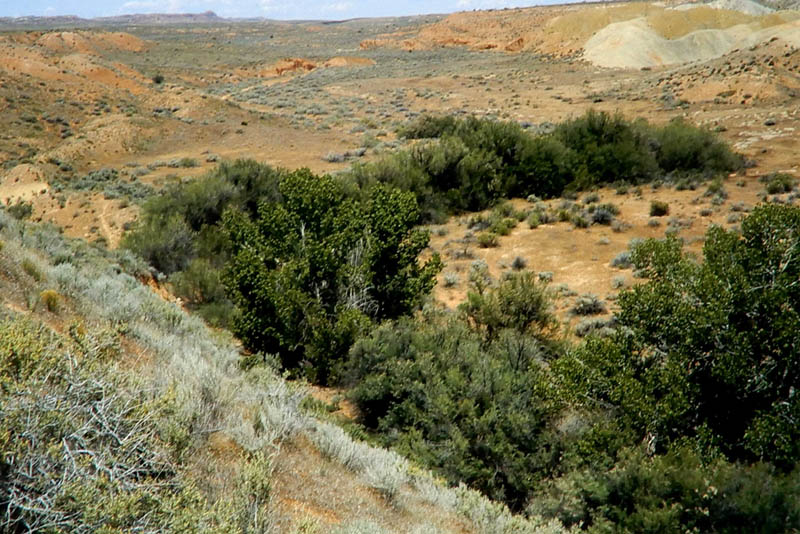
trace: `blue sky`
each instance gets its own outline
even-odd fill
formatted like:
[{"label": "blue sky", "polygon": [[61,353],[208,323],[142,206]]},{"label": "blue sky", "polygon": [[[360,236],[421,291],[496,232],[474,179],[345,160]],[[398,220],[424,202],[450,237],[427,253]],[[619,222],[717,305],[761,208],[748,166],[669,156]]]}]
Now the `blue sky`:
[{"label": "blue sky", "polygon": [[445,13],[464,10],[527,6],[550,1],[522,0],[409,0],[400,2],[359,0],[0,0],[0,16],[57,15],[75,15],[83,17],[107,16],[134,13],[195,13],[211,10],[224,17],[264,17],[278,19],[336,19],[433,13]]}]

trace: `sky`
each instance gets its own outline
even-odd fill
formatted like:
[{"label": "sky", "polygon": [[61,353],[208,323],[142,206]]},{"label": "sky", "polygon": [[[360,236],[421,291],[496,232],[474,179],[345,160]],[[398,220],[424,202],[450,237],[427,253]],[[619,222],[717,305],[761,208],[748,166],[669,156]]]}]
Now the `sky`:
[{"label": "sky", "polygon": [[410,0],[403,1],[369,0],[0,0],[0,17],[74,15],[86,18],[138,13],[198,13],[210,10],[223,17],[261,17],[284,20],[301,19],[343,19],[359,17],[396,16],[417,14],[446,13],[465,10],[528,6],[536,4],[549,3],[554,0]]}]

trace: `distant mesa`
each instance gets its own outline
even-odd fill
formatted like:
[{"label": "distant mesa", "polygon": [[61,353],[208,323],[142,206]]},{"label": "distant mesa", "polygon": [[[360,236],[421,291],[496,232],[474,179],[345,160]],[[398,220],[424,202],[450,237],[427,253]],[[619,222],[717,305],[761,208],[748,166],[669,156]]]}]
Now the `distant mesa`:
[{"label": "distant mesa", "polygon": [[90,18],[83,18],[72,15],[52,16],[0,17],[0,28],[23,29],[86,27],[111,26],[137,24],[165,25],[176,24],[199,24],[221,22],[231,20],[218,16],[214,11],[208,11],[201,13],[190,13],[168,14],[163,13],[141,14],[130,14],[106,17]]}]

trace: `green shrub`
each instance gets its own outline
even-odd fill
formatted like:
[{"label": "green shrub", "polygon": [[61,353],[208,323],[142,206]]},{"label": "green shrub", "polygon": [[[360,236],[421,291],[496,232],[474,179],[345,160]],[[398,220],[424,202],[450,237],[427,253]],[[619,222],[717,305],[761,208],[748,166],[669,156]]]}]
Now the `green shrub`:
[{"label": "green shrub", "polygon": [[32,203],[21,200],[18,200],[15,204],[9,205],[5,207],[5,210],[13,217],[18,220],[22,220],[27,219],[32,215],[33,209]]},{"label": "green shrub", "polygon": [[662,456],[650,457],[639,447],[625,450],[619,463],[609,470],[575,470],[555,480],[546,482],[530,501],[529,513],[557,517],[567,526],[580,525],[590,533],[607,532],[612,525],[614,532],[628,533],[645,532],[683,533],[688,531],[732,533],[756,531],[775,534],[795,530],[800,524],[800,517],[794,505],[797,494],[798,474],[778,476],[765,464],[745,465],[728,463],[719,460],[705,461],[689,448],[679,448]]},{"label": "green shrub", "polygon": [[398,129],[397,132],[398,137],[404,137],[410,139],[437,138],[454,131],[456,126],[456,119],[451,116],[443,116],[423,115],[414,121]]},{"label": "green shrub", "polygon": [[526,268],[528,263],[526,259],[524,257],[520,256],[516,256],[512,262],[512,268],[516,271],[522,270]]},{"label": "green shrub", "polygon": [[791,192],[795,186],[797,180],[789,174],[776,172],[777,173],[771,173],[759,179],[765,184],[766,190],[768,194],[778,194]]},{"label": "green shrub", "polygon": [[489,231],[496,234],[500,236],[504,236],[509,235],[512,229],[516,227],[518,221],[514,218],[505,217],[507,218],[497,219],[492,221],[489,227]]},{"label": "green shrub", "polygon": [[176,272],[170,276],[169,280],[172,285],[174,294],[190,303],[200,305],[213,302],[222,302],[226,299],[225,289],[221,279],[219,270],[214,268],[210,261],[204,258],[195,258],[188,264],[184,270]]},{"label": "green shrub", "polygon": [[651,201],[649,213],[651,217],[660,217],[665,216],[669,214],[669,206],[668,202],[655,200]]},{"label": "green shrub", "polygon": [[344,186],[329,176],[318,177],[306,169],[283,175],[279,182],[280,202],[262,203],[254,220],[241,211],[228,210],[223,216],[223,228],[231,246],[232,259],[225,273],[225,284],[240,313],[234,318],[233,328],[248,348],[255,351],[277,353],[286,369],[299,370],[310,363],[304,372],[312,379],[325,384],[340,360],[371,319],[396,318],[415,309],[433,286],[441,264],[437,255],[423,265],[418,264],[418,254],[428,245],[429,233],[413,228],[420,216],[413,194],[378,185],[371,188],[368,199],[360,202],[347,196]]},{"label": "green shrub", "polygon": [[787,382],[800,375],[800,366],[791,345],[786,343],[800,326],[800,297],[795,282],[800,273],[800,266],[785,263],[786,254],[790,254],[800,227],[800,208],[770,205],[758,207],[742,221],[742,236],[713,226],[706,235],[703,263],[697,264],[683,256],[679,240],[647,241],[633,248],[633,262],[651,281],[620,294],[618,318],[623,326],[632,329],[642,347],[659,347],[653,361],[646,364],[647,372],[673,382],[662,391],[650,391],[654,406],[664,403],[648,427],[656,429],[664,444],[690,435],[721,450],[730,460],[764,460],[788,470],[800,459],[798,427],[787,424],[800,407],[800,402],[788,392]]},{"label": "green shrub", "polygon": [[480,335],[467,329],[462,322],[429,316],[425,321],[403,320],[397,323],[384,325],[356,344],[350,354],[350,379],[353,386],[352,397],[358,406],[363,423],[370,429],[380,429],[380,442],[394,447],[442,475],[453,484],[465,483],[519,510],[525,503],[536,478],[546,469],[547,459],[545,426],[554,413],[557,400],[551,397],[543,379],[541,346],[535,341],[508,329],[485,348]]},{"label": "green shrub", "polygon": [[552,296],[545,283],[540,283],[535,275],[529,272],[510,274],[496,289],[488,290],[481,278],[471,280],[471,289],[468,293],[466,301],[459,306],[473,327],[483,332],[487,338],[494,339],[503,329],[513,329],[518,332],[527,334],[543,340],[552,337],[557,328],[557,322],[552,312]]},{"label": "green shrub", "polygon": [[581,213],[572,213],[569,219],[572,224],[577,228],[587,228],[591,222]]},{"label": "green shrub", "polygon": [[625,269],[632,267],[631,257],[631,253],[628,251],[623,251],[618,254],[612,259],[611,264],[612,268],[613,267]]},{"label": "green shrub", "polygon": [[121,247],[129,249],[143,258],[156,269],[162,273],[169,274],[185,269],[189,264],[194,254],[195,248],[191,228],[179,214],[174,214],[163,218],[146,216],[138,221],[136,226],[132,232],[125,234],[121,242]]},{"label": "green shrub", "polygon": [[610,225],[614,220],[615,215],[613,211],[604,206],[599,206],[591,212],[591,222],[594,224]]},{"label": "green shrub", "polygon": [[504,198],[529,196],[552,197],[607,183],[651,181],[671,172],[703,174],[734,170],[741,166],[741,159],[708,132],[683,123],[672,123],[662,128],[652,126],[643,121],[629,121],[620,115],[589,111],[585,115],[559,124],[551,135],[531,136],[515,123],[469,117],[464,119],[424,116],[400,130],[400,134],[412,138],[427,138],[431,140],[414,146],[409,152],[391,155],[380,162],[357,167],[352,173],[360,184],[375,180],[415,192],[424,213],[471,210],[479,211]]},{"label": "green shrub", "polygon": [[721,177],[718,177],[710,182],[704,196],[719,197],[723,199],[727,198],[728,194],[724,187],[724,183]]},{"label": "green shrub", "polygon": [[621,181],[639,182],[649,180],[655,177],[658,170],[647,126],[644,122],[633,123],[625,120],[620,114],[612,115],[591,110],[582,116],[565,122],[557,126],[553,135],[577,156],[577,184],[579,188],[587,188],[596,185]]},{"label": "green shrub", "polygon": [[58,356],[51,350],[55,342],[54,336],[46,328],[29,320],[14,320],[3,318],[0,322],[0,381],[0,389],[4,394],[21,385],[30,379],[39,376],[45,376],[54,370],[58,369]]},{"label": "green shrub", "polygon": [[742,167],[743,163],[742,157],[732,152],[730,148],[711,131],[695,127],[681,120],[673,120],[664,127],[655,131],[655,140],[658,144],[657,159],[658,164],[663,171],[669,173],[676,171],[687,171],[708,174],[733,171]]},{"label": "green shrub", "polygon": [[483,248],[488,248],[495,247],[499,246],[499,242],[497,234],[490,232],[483,232],[477,235],[478,245]]},{"label": "green shrub", "polygon": [[599,195],[596,193],[592,192],[583,197],[582,202],[587,205],[598,202],[599,200]]},{"label": "green shrub", "polygon": [[574,315],[595,315],[605,313],[607,310],[605,304],[597,296],[590,294],[585,294],[576,299],[575,303],[570,311]]}]

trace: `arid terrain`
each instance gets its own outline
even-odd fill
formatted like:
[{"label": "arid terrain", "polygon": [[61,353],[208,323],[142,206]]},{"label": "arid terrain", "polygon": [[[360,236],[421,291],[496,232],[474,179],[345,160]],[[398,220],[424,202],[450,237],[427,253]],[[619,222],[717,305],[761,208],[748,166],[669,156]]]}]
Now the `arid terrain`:
[{"label": "arid terrain", "polygon": [[[578,320],[569,314],[576,298],[591,293],[606,303],[609,317],[618,291],[639,282],[630,267],[611,265],[635,238],[660,237],[671,231],[684,239],[689,251],[700,252],[709,225],[737,226],[743,215],[764,199],[792,203],[796,193],[768,194],[761,178],[777,171],[800,178],[800,10],[770,8],[744,0],[718,0],[712,4],[634,3],[548,6],[413,17],[322,22],[229,21],[222,19],[133,20],[123,23],[45,30],[43,21],[0,23],[0,201],[7,206],[30,201],[33,220],[55,224],[64,234],[114,249],[137,216],[141,200],[167,184],[196,178],[223,161],[246,157],[289,169],[307,167],[318,173],[333,173],[413,143],[397,136],[396,128],[423,114],[475,115],[515,121],[534,132],[546,132],[553,124],[594,109],[663,124],[677,117],[715,131],[749,161],[745,169],[723,180],[721,194],[704,183],[682,188],[644,186],[583,192],[571,201],[581,204],[589,194],[620,209],[614,224],[578,228],[569,222],[549,222],[532,229],[524,219],[493,248],[478,247],[468,212],[431,227],[431,249],[446,262],[433,296],[452,309],[465,299],[470,264],[484,259],[492,276],[498,279],[518,262],[548,280],[559,294],[557,314],[575,328]],[[343,515],[381,507],[375,495],[339,474],[342,466],[326,464],[304,438],[291,445],[277,463],[277,486],[284,520],[326,526],[341,523]],[[344,481],[337,502],[307,489],[339,477]],[[386,505],[380,522],[415,522],[427,509],[417,507],[413,517]],[[351,407],[328,389],[314,394],[349,419]],[[221,437],[208,454],[220,459],[238,445]],[[442,532],[470,532],[455,519],[442,518]],[[651,218],[651,201],[668,202],[669,215]],[[513,207],[529,209],[536,202],[513,198]],[[554,210],[566,200],[554,199],[543,203]],[[224,486],[225,466],[220,461],[217,475]]]}]

